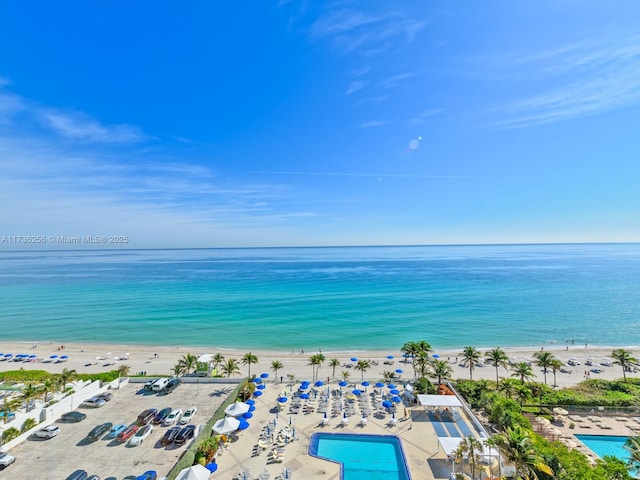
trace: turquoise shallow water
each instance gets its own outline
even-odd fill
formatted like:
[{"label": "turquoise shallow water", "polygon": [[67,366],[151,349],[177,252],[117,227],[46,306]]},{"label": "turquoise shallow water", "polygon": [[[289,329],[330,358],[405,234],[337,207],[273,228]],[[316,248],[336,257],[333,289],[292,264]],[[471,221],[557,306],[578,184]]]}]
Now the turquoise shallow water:
[{"label": "turquoise shallow water", "polygon": [[22,252],[0,252],[0,324],[4,339],[26,341],[48,340],[161,345],[214,345],[223,347],[275,349],[397,349],[408,340],[425,339],[437,348],[516,346],[564,345],[567,340],[600,345],[640,345],[640,244],[622,245],[540,245],[308,248]]}]

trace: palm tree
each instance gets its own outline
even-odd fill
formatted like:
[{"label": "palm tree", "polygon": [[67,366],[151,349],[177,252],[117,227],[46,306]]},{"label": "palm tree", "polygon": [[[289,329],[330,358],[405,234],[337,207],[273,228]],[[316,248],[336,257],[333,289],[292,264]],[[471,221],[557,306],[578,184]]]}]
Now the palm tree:
[{"label": "palm tree", "polygon": [[535,364],[543,369],[544,379],[544,383],[547,384],[547,369],[551,367],[551,364],[555,358],[553,354],[548,351],[540,350],[533,355],[536,360]]},{"label": "palm tree", "polygon": [[484,356],[486,360],[494,365],[496,372],[496,385],[499,381],[498,371],[501,366],[508,370],[508,357],[506,353],[501,348],[497,347],[486,352]]},{"label": "palm tree", "polygon": [[359,370],[361,373],[361,381],[364,381],[364,372],[370,368],[371,366],[369,361],[367,360],[358,360],[354,368],[355,370]]},{"label": "palm tree", "polygon": [[513,366],[513,370],[512,377],[519,377],[523,385],[527,380],[531,380],[535,378],[532,367],[526,362],[518,362]]},{"label": "palm tree", "polygon": [[1,412],[5,424],[8,423],[9,415],[15,411],[21,404],[21,400],[19,398],[15,398],[9,399],[5,398],[0,406],[0,414]]},{"label": "palm tree", "polygon": [[437,378],[438,384],[442,384],[443,379],[447,380],[451,378],[453,371],[452,367],[448,362],[443,360],[435,359],[432,364],[432,369],[431,376]]},{"label": "palm tree", "polygon": [[612,351],[612,356],[615,360],[614,364],[615,363],[621,365],[623,372],[623,378],[626,383],[626,371],[629,366],[633,363],[638,363],[638,359],[631,354],[631,352],[625,349],[617,349]]},{"label": "palm tree", "polygon": [[633,468],[636,472],[640,472],[640,437],[637,436],[633,437],[629,437],[625,443],[624,447],[629,453],[629,457],[628,464],[630,468]]},{"label": "palm tree", "polygon": [[35,427],[38,423],[37,419],[31,418],[27,418],[23,423],[21,429],[21,433],[23,433]]},{"label": "palm tree", "polygon": [[247,352],[243,357],[242,360],[242,364],[244,365],[248,365],[248,377],[251,378],[251,365],[253,364],[257,364],[258,362],[258,357],[251,352]]},{"label": "palm tree", "polygon": [[321,362],[320,357],[321,354],[315,354],[310,357],[309,356],[309,361],[308,365],[312,366],[312,380],[315,381],[316,379],[317,373],[317,369],[318,369]]},{"label": "palm tree", "polygon": [[248,399],[252,396],[256,389],[256,384],[252,381],[247,379],[242,382],[239,391],[239,395],[243,402]]},{"label": "palm tree", "polygon": [[272,361],[271,368],[274,372],[275,378],[276,376],[276,382],[278,378],[278,371],[283,368],[284,368],[284,366],[282,362],[277,360],[273,360],[275,361]]},{"label": "palm tree", "polygon": [[344,381],[348,381],[348,380],[350,376],[350,372],[345,370],[341,372],[341,375]]},{"label": "palm tree", "polygon": [[44,380],[40,387],[40,395],[42,395],[44,404],[45,403],[47,403],[49,394],[50,393],[55,389],[55,378],[51,377]]},{"label": "palm tree", "polygon": [[225,358],[223,354],[218,352],[213,357],[213,368],[216,369],[217,369],[217,367],[225,361]]},{"label": "palm tree", "polygon": [[507,398],[512,399],[516,395],[519,385],[517,380],[512,378],[504,378],[499,383],[497,387],[498,391],[502,392]]},{"label": "palm tree", "polygon": [[340,360],[336,358],[332,358],[329,362],[329,365],[332,369],[332,378],[335,379],[335,374],[336,368],[340,366],[341,364]]},{"label": "palm tree", "polygon": [[316,371],[316,377],[320,376],[319,375],[319,370],[326,359],[325,355],[321,353],[318,353],[317,355],[317,359],[318,363]]},{"label": "palm tree", "polygon": [[185,370],[188,375],[193,369],[194,373],[197,367],[197,357],[190,353],[186,353],[188,354],[183,355],[181,359],[180,360],[183,364],[185,368]]},{"label": "palm tree", "polygon": [[220,365],[220,369],[223,374],[226,375],[226,378],[230,378],[231,375],[241,374],[241,372],[237,360],[233,358],[229,358]]},{"label": "palm tree", "polygon": [[76,370],[70,370],[66,368],[64,368],[61,374],[59,374],[58,378],[61,391],[62,391],[66,388],[66,384],[75,379],[77,374]]},{"label": "palm tree", "polygon": [[[400,350],[408,357],[415,357],[418,351],[418,344],[413,341],[409,341],[411,342],[406,342],[401,348]],[[415,363],[412,362],[413,366],[414,374],[414,378],[416,375],[416,370]]]},{"label": "palm tree", "polygon": [[470,378],[472,381],[472,374],[476,364],[479,360],[481,355],[479,351],[475,348],[471,346],[466,346],[468,347],[464,347],[462,354],[464,361],[468,363],[468,365],[470,372]]},{"label": "palm tree", "polygon": [[119,377],[126,377],[130,375],[131,369],[129,365],[123,364],[117,368],[117,370]]},{"label": "palm tree", "polygon": [[515,478],[521,478],[525,480],[538,480],[536,470],[553,477],[553,471],[543,460],[533,443],[531,432],[516,424],[513,428],[509,427],[502,433],[497,434],[493,437],[495,445],[499,448],[507,462],[515,465]]},{"label": "palm tree", "polygon": [[382,375],[384,382],[389,382],[393,379],[395,375],[394,372],[387,370],[386,370],[382,372]]},{"label": "palm tree", "polygon": [[556,358],[554,358],[551,363],[549,367],[550,367],[553,373],[554,377],[554,382],[553,387],[557,387],[556,376],[557,372],[563,367],[563,363],[560,359]]},{"label": "palm tree", "polygon": [[2,432],[2,441],[3,443],[8,442],[16,438],[20,435],[20,431],[16,428],[15,427],[11,427]]},{"label": "palm tree", "polygon": [[27,413],[31,410],[30,405],[32,399],[39,395],[39,390],[32,384],[28,384],[22,389],[22,393],[21,397],[24,401],[26,405],[26,411]]},{"label": "palm tree", "polygon": [[431,365],[431,361],[426,352],[419,351],[414,358],[414,367],[420,375],[420,378],[423,378],[427,376],[427,373]]},{"label": "palm tree", "polygon": [[475,470],[476,464],[480,462],[480,453],[483,449],[482,443],[474,437],[470,435],[462,440],[454,454],[456,458],[461,460],[465,454],[467,456],[467,460],[471,469],[471,478],[475,478]]}]

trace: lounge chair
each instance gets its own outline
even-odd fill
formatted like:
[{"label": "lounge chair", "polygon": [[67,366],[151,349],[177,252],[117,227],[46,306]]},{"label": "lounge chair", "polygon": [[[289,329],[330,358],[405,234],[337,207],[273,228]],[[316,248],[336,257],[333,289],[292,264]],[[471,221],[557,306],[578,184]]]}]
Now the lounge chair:
[{"label": "lounge chair", "polygon": [[363,427],[367,425],[368,421],[366,417],[362,417],[360,421],[360,425]]}]

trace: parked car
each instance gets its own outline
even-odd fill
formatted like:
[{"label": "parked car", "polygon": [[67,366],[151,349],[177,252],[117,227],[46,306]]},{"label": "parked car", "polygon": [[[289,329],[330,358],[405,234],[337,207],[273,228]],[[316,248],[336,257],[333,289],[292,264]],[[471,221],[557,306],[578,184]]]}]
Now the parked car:
[{"label": "parked car", "polygon": [[88,478],[88,473],[84,470],[76,470],[65,479],[68,480],[87,480]]},{"label": "parked car", "polygon": [[153,425],[149,424],[139,428],[135,435],[131,437],[129,441],[129,445],[134,446],[140,445],[153,431]]},{"label": "parked car", "polygon": [[104,392],[100,394],[95,397],[103,399],[106,402],[110,401],[113,397],[113,394],[109,392]]},{"label": "parked car", "polygon": [[184,425],[190,422],[196,414],[198,409],[194,406],[185,411],[185,412],[182,416],[179,421],[179,424]]},{"label": "parked car", "polygon": [[3,470],[15,462],[16,458],[16,457],[9,455],[8,453],[0,452],[0,470]]},{"label": "parked car", "polygon": [[159,425],[163,423],[163,422],[173,409],[170,407],[166,407],[159,411],[153,420],[153,423]]},{"label": "parked car", "polygon": [[174,442],[174,441],[176,437],[180,432],[181,431],[181,427],[175,426],[167,430],[161,440],[161,444],[167,446],[165,445],[169,445]]},{"label": "parked car", "polygon": [[106,401],[98,397],[93,397],[88,399],[81,403],[80,407],[94,408],[98,408],[104,406],[106,403]]},{"label": "parked car", "polygon": [[175,409],[167,416],[163,422],[163,426],[170,426],[175,424],[179,420],[183,413],[182,409]]},{"label": "parked car", "polygon": [[33,436],[37,438],[48,439],[52,438],[56,436],[60,433],[60,427],[53,425],[48,426],[40,429],[34,432]]},{"label": "parked car", "polygon": [[91,475],[86,479],[89,480],[100,480],[100,477],[99,476],[94,474],[95,475]]},{"label": "parked car", "polygon": [[110,429],[109,435],[108,433],[107,438],[112,439],[117,437],[117,435],[127,429],[128,427],[127,425],[120,423],[115,425]]},{"label": "parked car", "polygon": [[91,430],[87,436],[88,440],[95,441],[101,438],[103,435],[111,430],[113,425],[110,421],[99,425],[95,427]]},{"label": "parked car", "polygon": [[143,389],[147,391],[151,391],[153,384],[159,379],[154,379],[147,381],[144,385]]},{"label": "parked car", "polygon": [[120,443],[124,443],[130,439],[130,438],[136,434],[139,428],[136,424],[127,428],[116,436],[116,441]]},{"label": "parked car", "polygon": [[187,425],[180,430],[174,441],[177,444],[184,444],[190,439],[194,437],[196,427],[193,425]]},{"label": "parked car", "polygon": [[154,408],[145,410],[138,415],[137,420],[137,424],[141,426],[144,425],[151,423],[157,414],[157,409]]},{"label": "parked car", "polygon": [[62,415],[61,420],[64,422],[79,422],[85,419],[86,418],[86,414],[81,412],[73,411],[72,412],[68,412]]},{"label": "parked car", "polygon": [[167,384],[163,387],[162,392],[168,394],[172,392],[181,384],[181,380],[177,378],[176,378],[169,380]]},{"label": "parked car", "polygon": [[152,390],[158,392],[162,391],[164,387],[168,384],[169,380],[168,378],[164,377],[156,380],[153,384],[151,388]]},{"label": "parked car", "polygon": [[157,478],[157,472],[153,470],[150,470],[146,471],[141,475],[137,477],[136,476],[136,480],[156,480]]}]

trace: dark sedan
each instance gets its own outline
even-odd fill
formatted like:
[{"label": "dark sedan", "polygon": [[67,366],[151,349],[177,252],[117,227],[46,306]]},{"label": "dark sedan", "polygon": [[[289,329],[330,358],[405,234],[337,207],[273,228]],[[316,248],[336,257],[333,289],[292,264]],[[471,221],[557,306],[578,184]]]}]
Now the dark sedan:
[{"label": "dark sedan", "polygon": [[167,430],[161,440],[161,444],[167,446],[165,445],[169,445],[174,442],[174,441],[176,437],[180,432],[181,431],[181,427],[175,426]]},{"label": "dark sedan", "polygon": [[154,418],[153,421],[154,424],[162,424],[168,415],[171,413],[172,409],[171,407],[161,409]]},{"label": "dark sedan", "polygon": [[194,437],[196,427],[193,425],[187,425],[180,430],[174,441],[177,444],[184,444],[190,439]]},{"label": "dark sedan", "polygon": [[86,414],[82,413],[83,412],[71,411],[73,412],[68,412],[62,415],[61,420],[64,422],[78,422],[83,420],[86,418]]},{"label": "dark sedan", "polygon": [[99,439],[106,433],[110,431],[113,425],[112,423],[109,422],[98,425],[91,430],[87,436],[88,440],[95,441]]}]

